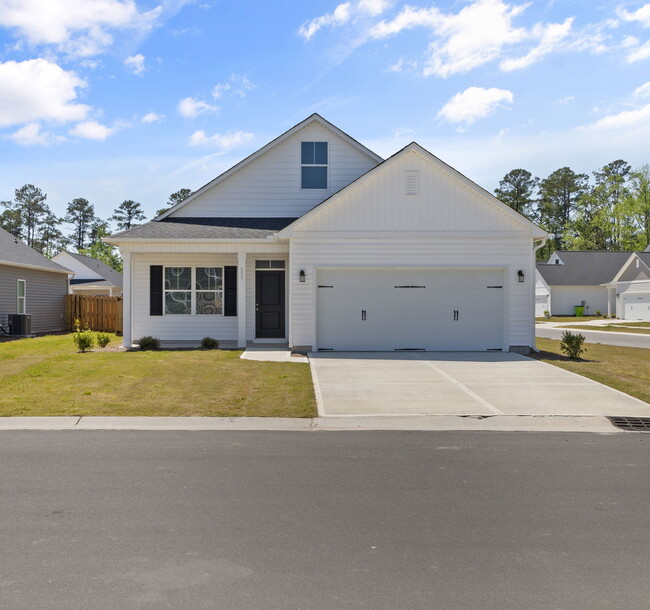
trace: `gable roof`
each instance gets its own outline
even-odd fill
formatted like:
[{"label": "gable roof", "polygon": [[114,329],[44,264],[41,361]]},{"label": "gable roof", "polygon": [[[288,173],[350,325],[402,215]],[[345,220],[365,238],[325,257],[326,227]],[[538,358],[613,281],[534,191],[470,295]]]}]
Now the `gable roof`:
[{"label": "gable roof", "polygon": [[650,272],[650,252],[643,251],[645,252],[635,252],[631,253],[629,257],[620,269],[613,279],[612,282],[620,281],[620,279],[630,266],[632,262],[638,258],[641,262],[646,268],[649,274]]},{"label": "gable roof", "polygon": [[66,251],[66,253],[102,277],[109,284],[115,287],[122,287],[123,283],[123,278],[122,273],[118,272],[102,261],[85,255]]},{"label": "gable roof", "polygon": [[381,157],[325,119],[318,114],[314,113],[267,144],[206,184],[179,203],[171,207],[158,217],[158,220],[165,219],[173,213],[191,202],[221,182],[225,180],[233,174],[251,163],[256,159],[286,140],[294,134],[305,127],[313,123],[318,123],[323,126],[332,131],[352,146],[378,163],[384,161]]},{"label": "gable roof", "polygon": [[266,239],[296,220],[295,218],[253,217],[238,218],[202,217],[184,217],[176,218],[172,217],[159,220],[155,220],[112,235],[103,240],[108,243],[118,243],[124,239],[129,240],[139,240],[212,239]]},{"label": "gable roof", "polygon": [[71,271],[47,258],[15,237],[15,236],[0,227],[0,265],[5,265],[37,269],[54,272],[71,274]]},{"label": "gable roof", "polygon": [[610,283],[630,257],[631,252],[589,251],[558,251],[559,256],[564,264],[537,263],[537,268],[548,285],[598,285]]},{"label": "gable roof", "polygon": [[292,231],[306,220],[319,212],[325,206],[329,205],[351,190],[357,187],[383,170],[399,157],[412,151],[419,153],[429,162],[460,182],[492,205],[496,207],[505,214],[531,231],[536,238],[544,238],[549,235],[546,231],[517,212],[499,200],[493,195],[415,142],[412,142],[358,178],[317,205],[290,225],[280,233],[280,237],[290,237]]}]

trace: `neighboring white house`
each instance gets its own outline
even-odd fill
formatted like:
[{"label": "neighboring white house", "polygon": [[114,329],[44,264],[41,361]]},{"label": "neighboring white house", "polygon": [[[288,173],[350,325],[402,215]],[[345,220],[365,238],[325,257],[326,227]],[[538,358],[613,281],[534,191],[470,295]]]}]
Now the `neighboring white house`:
[{"label": "neighboring white house", "polygon": [[551,290],[550,288],[540,273],[537,268],[535,277],[536,281],[535,286],[535,317],[544,317],[547,311],[550,315],[551,309]]},{"label": "neighboring white house", "polygon": [[124,260],[124,343],[128,346],[144,335],[154,335],[166,343],[195,342],[209,335],[225,344],[243,347],[249,342],[284,342],[298,350],[528,350],[534,346],[535,246],[544,244],[548,234],[414,142],[385,161],[315,113],[151,222],[111,236],[104,241],[118,245]]},{"label": "neighboring white house", "polygon": [[550,291],[550,310],[552,315],[559,316],[575,315],[575,306],[585,306],[585,315],[595,315],[598,310],[603,314],[616,314],[615,292],[608,286],[630,256],[630,253],[601,251],[556,251],[550,257],[548,263],[537,263],[537,269]]},{"label": "neighboring white house", "polygon": [[122,296],[122,274],[112,268],[102,261],[80,254],[63,251],[51,258],[56,262],[71,270],[74,274],[69,283],[69,294],[117,296]]},{"label": "neighboring white house", "polygon": [[633,252],[608,287],[611,293],[615,293],[616,297],[617,316],[622,319],[631,320],[643,320],[650,321],[650,247],[644,252]]}]

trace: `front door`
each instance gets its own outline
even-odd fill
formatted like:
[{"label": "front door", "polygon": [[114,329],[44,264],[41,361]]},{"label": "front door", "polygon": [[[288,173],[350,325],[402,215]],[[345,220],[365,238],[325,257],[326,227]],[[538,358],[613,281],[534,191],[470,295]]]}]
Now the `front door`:
[{"label": "front door", "polygon": [[256,338],[274,338],[281,339],[285,338],[285,270],[257,270],[256,275]]}]

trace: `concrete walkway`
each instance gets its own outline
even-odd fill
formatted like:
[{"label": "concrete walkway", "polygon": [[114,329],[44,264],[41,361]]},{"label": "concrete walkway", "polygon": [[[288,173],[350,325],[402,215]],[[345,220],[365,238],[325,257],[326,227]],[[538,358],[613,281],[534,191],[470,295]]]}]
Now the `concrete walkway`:
[{"label": "concrete walkway", "polygon": [[512,353],[491,352],[421,353],[317,353],[310,356],[320,416],[428,415],[519,416],[533,415],[558,416],[650,416],[650,405],[637,399],[591,380],[545,363]]},{"label": "concrete walkway", "polygon": [[285,345],[257,345],[251,346],[249,345],[241,355],[241,359],[270,362],[281,362],[306,363],[309,361],[307,357],[299,354],[292,355],[291,350]]}]

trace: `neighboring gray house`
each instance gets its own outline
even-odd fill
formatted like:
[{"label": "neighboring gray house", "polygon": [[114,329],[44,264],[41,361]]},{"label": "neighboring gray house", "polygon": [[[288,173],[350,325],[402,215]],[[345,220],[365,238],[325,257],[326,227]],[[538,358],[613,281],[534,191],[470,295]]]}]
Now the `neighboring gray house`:
[{"label": "neighboring gray house", "polygon": [[54,256],[52,260],[72,271],[74,275],[70,280],[69,289],[69,294],[116,296],[122,296],[122,274],[100,260],[80,254],[64,251]]},{"label": "neighboring gray house", "polygon": [[48,259],[25,244],[0,227],[0,323],[6,330],[9,314],[24,313],[31,315],[31,331],[37,333],[65,330],[65,296],[68,291],[68,276],[71,272],[62,266]]}]

